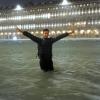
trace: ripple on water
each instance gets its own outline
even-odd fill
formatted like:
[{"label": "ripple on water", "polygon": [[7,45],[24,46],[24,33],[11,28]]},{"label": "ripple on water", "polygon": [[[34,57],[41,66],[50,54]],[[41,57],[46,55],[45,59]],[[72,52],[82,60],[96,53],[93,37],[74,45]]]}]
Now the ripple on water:
[{"label": "ripple on water", "polygon": [[49,72],[45,73],[41,71],[39,65],[39,61],[36,57],[37,52],[36,46],[34,43],[30,42],[22,42],[16,43],[18,42],[12,43],[4,43],[0,43],[0,100],[66,100],[67,97],[67,100],[100,100],[100,66],[100,55],[99,57],[100,49],[100,41],[78,41],[71,41],[69,40],[65,42],[59,42],[54,45],[53,54],[53,58],[55,70],[54,72]]}]

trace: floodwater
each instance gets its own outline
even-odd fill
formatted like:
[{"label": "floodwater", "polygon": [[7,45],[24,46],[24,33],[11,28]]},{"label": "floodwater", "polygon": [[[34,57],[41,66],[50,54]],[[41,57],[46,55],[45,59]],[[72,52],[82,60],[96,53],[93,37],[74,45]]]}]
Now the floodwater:
[{"label": "floodwater", "polygon": [[53,47],[53,58],[55,70],[55,72],[42,72],[39,66],[39,59],[35,56],[37,56],[37,45],[31,41],[0,41],[0,100],[100,100],[100,40],[68,40],[64,41],[60,41],[54,44]]}]

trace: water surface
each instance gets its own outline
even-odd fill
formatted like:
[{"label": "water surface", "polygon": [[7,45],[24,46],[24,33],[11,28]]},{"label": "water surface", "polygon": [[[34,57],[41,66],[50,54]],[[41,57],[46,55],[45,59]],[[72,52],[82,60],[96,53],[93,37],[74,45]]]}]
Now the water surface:
[{"label": "water surface", "polygon": [[54,72],[46,72],[46,73],[41,71],[39,65],[39,60],[36,56],[37,52],[37,45],[31,41],[12,41],[14,42],[8,41],[0,41],[0,100],[100,100],[100,40],[69,40],[65,41],[60,41],[54,44],[53,47],[53,56],[54,66],[56,71]]}]

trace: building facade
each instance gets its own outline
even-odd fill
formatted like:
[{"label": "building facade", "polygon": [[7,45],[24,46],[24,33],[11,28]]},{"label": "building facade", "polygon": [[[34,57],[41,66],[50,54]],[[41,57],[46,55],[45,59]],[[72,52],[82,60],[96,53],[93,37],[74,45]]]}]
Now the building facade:
[{"label": "building facade", "polygon": [[42,31],[44,28],[48,28],[50,31],[50,35],[62,34],[63,33],[67,31],[71,31],[72,27],[74,27],[75,31],[76,32],[69,37],[90,37],[88,38],[100,37],[100,3],[94,2],[91,3],[82,3],[84,4],[77,3],[66,5],[53,5],[37,6],[33,7],[25,8],[21,10],[17,10],[11,9],[10,10],[4,9],[0,9],[0,39],[14,39],[12,38],[22,39],[26,38],[21,33],[17,33],[16,31],[16,27],[18,27],[22,29],[30,32],[35,35],[40,36],[41,36],[42,32]]}]

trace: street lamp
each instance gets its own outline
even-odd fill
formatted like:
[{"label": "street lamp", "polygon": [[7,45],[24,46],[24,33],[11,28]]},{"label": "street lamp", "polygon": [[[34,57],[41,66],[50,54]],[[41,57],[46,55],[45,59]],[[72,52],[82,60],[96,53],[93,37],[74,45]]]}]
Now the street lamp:
[{"label": "street lamp", "polygon": [[[14,10],[18,12],[17,13],[22,10],[23,10],[23,6],[22,8],[21,5],[18,4],[18,6],[17,4]],[[16,41],[18,39],[16,35],[16,34],[15,32],[12,38],[12,40]],[[21,19],[21,16],[19,16],[19,19]]]},{"label": "street lamp", "polygon": [[23,10],[23,8],[18,4],[14,10],[21,11],[19,10]]},{"label": "street lamp", "polygon": [[63,0],[61,4],[62,5],[66,5],[70,4],[67,0]]}]

